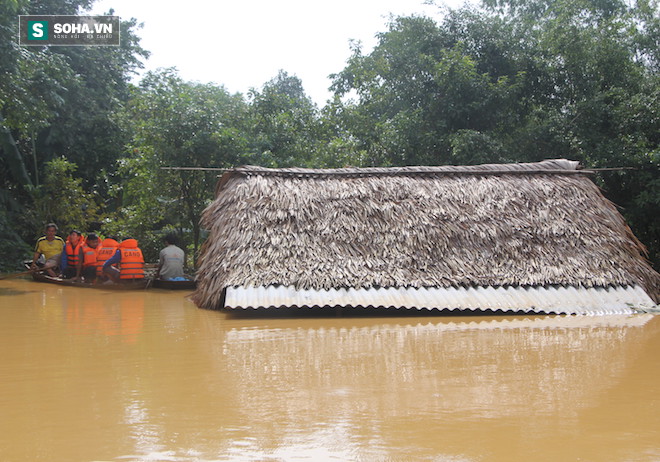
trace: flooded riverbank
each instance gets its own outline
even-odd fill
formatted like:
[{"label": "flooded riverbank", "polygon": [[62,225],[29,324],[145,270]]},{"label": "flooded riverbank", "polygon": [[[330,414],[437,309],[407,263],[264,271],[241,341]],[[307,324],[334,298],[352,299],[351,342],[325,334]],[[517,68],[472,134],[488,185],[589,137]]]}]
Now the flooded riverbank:
[{"label": "flooded riverbank", "polygon": [[385,461],[397,460],[462,461],[656,461],[660,459],[660,317],[649,315],[588,317],[526,316],[266,319],[232,318],[223,313],[198,309],[181,293],[161,290],[121,293],[52,286],[19,279],[0,282],[0,409],[0,461],[128,461],[339,460]]}]

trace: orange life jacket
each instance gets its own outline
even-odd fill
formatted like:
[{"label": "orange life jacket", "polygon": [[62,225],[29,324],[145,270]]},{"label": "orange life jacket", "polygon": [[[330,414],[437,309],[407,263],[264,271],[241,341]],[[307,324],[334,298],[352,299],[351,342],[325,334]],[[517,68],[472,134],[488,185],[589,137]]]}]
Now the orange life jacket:
[{"label": "orange life jacket", "polygon": [[140,279],[144,278],[144,260],[142,252],[138,247],[138,242],[134,239],[125,239],[119,246],[119,250],[121,251],[120,274],[120,279]]},{"label": "orange life jacket", "polygon": [[105,238],[97,248],[96,263],[97,277],[102,275],[103,264],[115,254],[118,247],[119,247],[119,243],[115,239]]},{"label": "orange life jacket", "polygon": [[64,249],[67,259],[67,266],[72,268],[76,268],[78,264],[79,260],[79,254],[80,248],[86,243],[81,235],[75,248],[67,238]]},{"label": "orange life jacket", "polygon": [[98,246],[95,248],[89,247],[86,242],[82,247],[83,251],[83,268],[91,267],[97,265],[97,254]]}]

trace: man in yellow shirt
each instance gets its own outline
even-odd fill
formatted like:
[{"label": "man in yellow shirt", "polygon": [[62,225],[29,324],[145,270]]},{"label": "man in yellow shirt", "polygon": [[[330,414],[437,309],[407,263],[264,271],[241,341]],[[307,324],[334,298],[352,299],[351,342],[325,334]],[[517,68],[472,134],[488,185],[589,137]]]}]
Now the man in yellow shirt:
[{"label": "man in yellow shirt", "polygon": [[54,268],[59,267],[62,252],[65,244],[63,239],[56,235],[58,229],[57,225],[53,223],[49,223],[45,228],[45,235],[37,240],[35,247],[31,269],[35,269],[38,268],[36,263],[42,254],[46,260],[45,264],[41,269],[46,271],[50,276],[57,277]]}]

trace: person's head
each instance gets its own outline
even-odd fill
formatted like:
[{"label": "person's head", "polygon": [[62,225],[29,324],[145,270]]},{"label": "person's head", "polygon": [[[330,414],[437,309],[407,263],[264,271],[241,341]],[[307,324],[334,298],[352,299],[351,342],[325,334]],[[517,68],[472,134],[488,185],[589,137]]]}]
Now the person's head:
[{"label": "person's head", "polygon": [[72,230],[69,234],[68,238],[69,242],[71,242],[72,245],[76,245],[80,239],[81,235],[81,232],[77,230]]},{"label": "person's head", "polygon": [[96,248],[99,244],[99,237],[94,233],[89,233],[86,240],[88,246],[92,248]]},{"label": "person's head", "polygon": [[169,245],[176,245],[177,243],[177,238],[175,234],[173,233],[169,233],[164,237],[164,241]]},{"label": "person's head", "polygon": [[58,226],[54,223],[50,223],[45,226],[45,233],[48,240],[50,240],[54,239],[58,230]]}]

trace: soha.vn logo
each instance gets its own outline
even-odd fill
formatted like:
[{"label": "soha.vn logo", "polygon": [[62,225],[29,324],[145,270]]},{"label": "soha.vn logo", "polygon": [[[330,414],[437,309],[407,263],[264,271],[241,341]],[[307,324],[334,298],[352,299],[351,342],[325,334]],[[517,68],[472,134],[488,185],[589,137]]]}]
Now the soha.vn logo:
[{"label": "soha.vn logo", "polygon": [[48,40],[49,36],[49,25],[48,21],[28,21],[27,36],[28,40]]},{"label": "soha.vn logo", "polygon": [[19,32],[18,41],[19,45],[31,46],[120,46],[120,17],[104,15],[100,16],[52,15],[19,15]]}]

